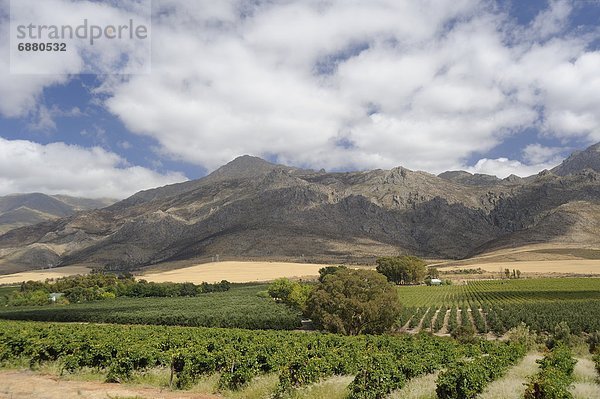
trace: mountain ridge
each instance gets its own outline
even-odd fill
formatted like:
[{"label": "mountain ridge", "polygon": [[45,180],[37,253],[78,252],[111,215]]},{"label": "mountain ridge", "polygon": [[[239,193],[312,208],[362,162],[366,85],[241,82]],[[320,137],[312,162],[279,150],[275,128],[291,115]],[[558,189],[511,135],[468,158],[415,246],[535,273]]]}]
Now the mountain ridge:
[{"label": "mountain ridge", "polygon": [[49,195],[41,193],[27,193],[23,194],[10,194],[6,196],[0,197],[0,234],[4,233],[14,228],[27,226],[46,221],[69,216],[81,211],[105,207],[115,202],[115,200],[105,198],[95,199],[82,198],[63,195]]},{"label": "mountain ridge", "polygon": [[[0,270],[24,270],[37,267],[35,262],[53,266],[85,263],[112,270],[130,270],[163,262],[208,257],[219,253],[222,257],[307,259],[333,262],[367,258],[404,252],[428,257],[460,259],[507,245],[518,245],[543,240],[555,242],[572,242],[570,227],[600,216],[600,174],[593,168],[600,155],[593,149],[571,155],[559,175],[550,170],[527,178],[494,179],[486,175],[470,175],[460,172],[447,172],[438,176],[401,167],[385,170],[328,173],[279,165],[251,156],[239,157],[202,179],[144,191],[103,209],[83,212],[63,218],[9,231],[0,237]],[[581,245],[600,246],[595,234],[584,234]]]}]

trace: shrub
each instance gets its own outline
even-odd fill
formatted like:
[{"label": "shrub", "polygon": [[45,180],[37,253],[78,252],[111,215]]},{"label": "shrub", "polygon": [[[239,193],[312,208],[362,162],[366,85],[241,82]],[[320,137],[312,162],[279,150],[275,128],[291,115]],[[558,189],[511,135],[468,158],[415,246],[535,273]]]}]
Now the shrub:
[{"label": "shrub", "polygon": [[576,363],[572,356],[571,350],[563,343],[559,341],[555,347],[542,359],[537,361],[540,365],[540,372],[533,377],[527,387],[525,394],[525,399],[568,399],[572,398],[569,388],[573,380],[572,374]]}]

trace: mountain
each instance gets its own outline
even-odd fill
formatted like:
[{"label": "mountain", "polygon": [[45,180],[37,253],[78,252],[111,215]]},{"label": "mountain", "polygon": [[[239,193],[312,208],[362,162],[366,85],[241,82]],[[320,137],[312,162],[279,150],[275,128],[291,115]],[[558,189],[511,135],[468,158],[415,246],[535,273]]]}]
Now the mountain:
[{"label": "mountain", "polygon": [[446,180],[466,185],[483,186],[492,186],[500,183],[502,180],[495,176],[483,174],[473,174],[469,172],[463,171],[449,171],[439,174],[438,177]]},{"label": "mountain", "polygon": [[95,209],[105,207],[115,202],[115,200],[105,199],[93,199],[79,198],[61,195],[56,195],[52,196],[39,193],[34,193],[30,194],[17,194],[0,197],[0,233],[4,233],[11,229],[19,227],[27,226],[72,215],[77,212],[85,210]]},{"label": "mountain", "polygon": [[587,169],[600,172],[600,142],[582,151],[577,151],[572,154],[559,165],[551,170],[553,173],[559,176],[564,176],[576,173],[581,172]]},{"label": "mountain", "polygon": [[251,258],[338,262],[372,260],[374,256],[403,252],[434,258],[464,258],[486,251],[541,242],[566,243],[599,247],[600,173],[593,168],[600,155],[593,148],[571,156],[570,166],[557,173],[548,170],[524,179],[515,177],[504,179],[464,172],[449,172],[437,176],[400,167],[389,170],[337,173],[299,169],[271,163],[256,157],[240,157],[202,179],[144,191],[103,209],[88,211],[10,231],[0,237],[0,270],[5,273],[33,268],[83,263],[113,270],[132,270],[157,263],[191,259],[208,259],[217,254],[224,258],[247,259]]}]

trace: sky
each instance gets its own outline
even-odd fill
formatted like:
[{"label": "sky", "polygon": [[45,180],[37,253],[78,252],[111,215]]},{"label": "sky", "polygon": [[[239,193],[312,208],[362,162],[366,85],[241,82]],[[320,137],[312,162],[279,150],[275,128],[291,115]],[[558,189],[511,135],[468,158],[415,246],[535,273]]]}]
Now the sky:
[{"label": "sky", "polygon": [[[410,0],[152,0],[150,73],[120,74],[88,74],[82,65],[83,54],[71,53],[69,59],[52,65],[52,73],[24,75],[11,71],[9,30],[10,0],[0,1],[0,195],[21,192],[57,193],[77,196],[123,198],[143,189],[199,178],[245,153],[287,165],[332,171],[403,167],[437,174],[450,169],[503,176],[527,176],[559,164],[570,153],[600,141],[600,0],[554,1]],[[70,14],[71,0],[44,0],[46,18]],[[89,7],[123,7],[141,0],[95,1]],[[112,56],[104,46],[94,48],[100,58]]]}]

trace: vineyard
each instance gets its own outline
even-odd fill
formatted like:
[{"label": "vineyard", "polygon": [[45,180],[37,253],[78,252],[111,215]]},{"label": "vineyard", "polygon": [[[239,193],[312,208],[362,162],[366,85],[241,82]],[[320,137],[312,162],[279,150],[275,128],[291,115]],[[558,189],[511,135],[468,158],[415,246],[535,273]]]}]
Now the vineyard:
[{"label": "vineyard", "polygon": [[491,332],[500,335],[524,322],[534,331],[551,331],[561,321],[566,321],[573,333],[600,331],[600,318],[592,315],[600,315],[600,279],[594,278],[558,279],[474,281],[464,285],[442,286],[414,286],[398,288],[401,303],[405,306],[400,322],[406,329],[415,331],[424,330],[433,332],[452,333],[459,326],[473,327],[480,334]]},{"label": "vineyard", "polygon": [[450,339],[426,334],[394,336],[364,336],[350,337],[328,334],[275,331],[257,331],[157,326],[88,325],[0,321],[0,361],[5,364],[16,361],[26,361],[32,369],[46,362],[56,362],[64,373],[76,372],[82,369],[93,369],[105,374],[106,381],[121,382],[129,380],[136,374],[159,368],[171,371],[171,387],[179,389],[190,387],[202,376],[218,374],[221,390],[241,390],[258,376],[272,374],[278,375],[278,382],[272,393],[277,397],[286,397],[297,389],[331,376],[350,375],[354,377],[348,388],[348,399],[371,398],[382,398],[392,391],[402,388],[409,380],[444,368],[449,370],[439,375],[438,384],[438,398],[470,398],[488,383],[501,376],[508,367],[524,355],[524,350],[519,344],[484,341],[461,345]]},{"label": "vineyard", "polygon": [[267,288],[263,284],[254,286],[238,286],[226,292],[216,292],[194,297],[156,298],[120,298],[76,304],[29,307],[8,307],[0,308],[0,319],[65,322],[82,322],[169,325],[259,329],[277,329],[288,330],[300,327],[300,314],[283,305],[276,304],[272,299],[258,296],[258,292]]}]

